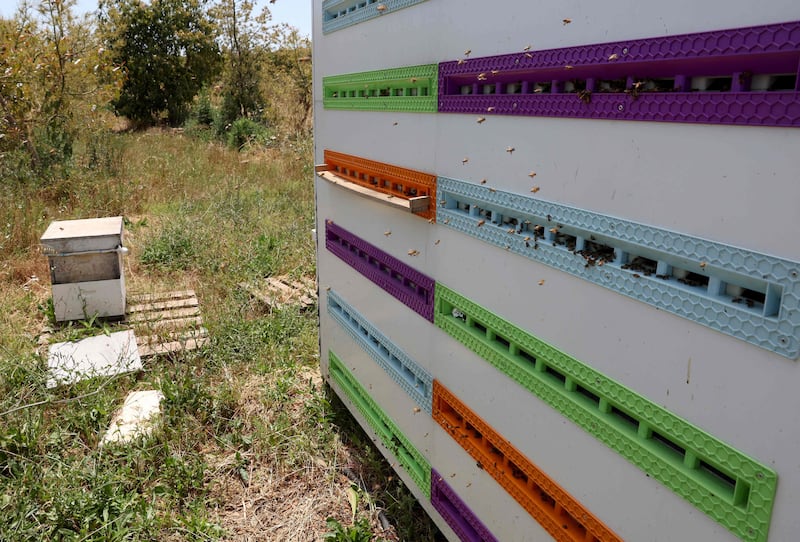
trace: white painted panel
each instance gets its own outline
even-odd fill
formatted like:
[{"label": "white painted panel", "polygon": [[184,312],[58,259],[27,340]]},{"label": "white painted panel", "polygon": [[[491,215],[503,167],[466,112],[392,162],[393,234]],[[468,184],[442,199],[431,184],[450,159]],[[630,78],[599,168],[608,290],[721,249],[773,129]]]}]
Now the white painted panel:
[{"label": "white painted panel", "polygon": [[[756,10],[744,2],[639,2],[627,1],[507,2],[497,5],[481,1],[429,0],[422,4],[322,36],[319,3],[315,1],[315,161],[322,164],[324,148],[476,183],[485,178],[490,187],[530,195],[532,170],[540,198],[800,261],[800,184],[795,181],[800,165],[800,130],[794,129],[491,116],[478,125],[475,115],[326,111],[321,102],[322,76],[452,60],[471,48],[471,57],[515,52],[530,44],[534,50],[729,28],[800,19],[800,3],[777,0],[764,2]],[[779,480],[769,540],[793,540],[800,527],[795,505],[800,501],[800,457],[798,363],[666,312],[450,230],[317,182],[320,288],[329,285],[586,506],[626,540],[733,540],[733,534],[499,372],[324,249],[324,219],[329,218],[348,230],[776,470]],[[430,458],[434,468],[456,474],[451,484],[501,540],[544,539],[541,531],[528,530],[509,496],[492,493],[493,479],[470,466],[471,459],[435,426]],[[412,417],[403,421],[407,398],[384,387],[379,399],[413,433]],[[341,338],[320,299],[323,348]],[[366,379],[395,385],[380,374],[362,372]]]},{"label": "white painted panel", "polygon": [[89,319],[96,315],[100,317],[125,316],[125,287],[123,278],[117,279],[52,285],[53,299],[56,320],[60,321]]}]

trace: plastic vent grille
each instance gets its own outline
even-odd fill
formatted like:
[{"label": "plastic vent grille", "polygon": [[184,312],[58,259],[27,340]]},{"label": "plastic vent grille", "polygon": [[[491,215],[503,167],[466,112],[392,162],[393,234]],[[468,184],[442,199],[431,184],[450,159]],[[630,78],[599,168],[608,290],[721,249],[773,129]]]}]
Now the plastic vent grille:
[{"label": "plastic vent grille", "polygon": [[395,456],[403,467],[425,495],[430,498],[431,492],[431,468],[423,455],[419,453],[408,438],[401,432],[397,426],[383,411],[362,386],[344,366],[334,352],[329,351],[329,368],[330,376],[357,408],[380,437],[383,443]]},{"label": "plastic vent grille", "polygon": [[432,398],[432,377],[428,373],[382,333],[363,316],[345,301],[335,291],[331,290],[328,293],[328,312],[348,333],[392,378],[415,402],[430,415]]},{"label": "plastic vent grille", "polygon": [[601,119],[771,126],[800,126],[800,101],[798,71],[800,63],[800,21],[762,26],[526,52],[440,63],[440,89],[439,112],[446,112]]},{"label": "plastic vent grille", "polygon": [[427,203],[422,210],[414,213],[428,219],[435,219],[436,176],[431,174],[405,168],[325,149],[324,153],[325,169],[336,176],[370,190],[405,200],[409,200],[427,197]]},{"label": "plastic vent grille", "polygon": [[499,247],[579,277],[792,359],[800,354],[800,263],[786,260],[609,216],[461,181],[439,177],[437,181],[438,223]]},{"label": "plastic vent grille", "polygon": [[435,469],[432,469],[431,494],[431,502],[434,507],[458,536],[462,542],[498,542],[497,540],[475,514],[438,473]]},{"label": "plastic vent grille", "polygon": [[429,321],[433,322],[434,281],[430,278],[378,248],[326,219],[326,248],[370,280]]},{"label": "plastic vent grille", "polygon": [[[437,282],[435,324],[552,407],[730,530],[743,540],[764,542],[767,538],[777,481],[774,471],[585,364],[553,347]],[[434,418],[437,410],[436,382],[434,383]]]},{"label": "plastic vent grille", "polygon": [[438,74],[438,64],[396,68],[323,77],[323,107],[329,109],[376,111],[417,112],[437,112]]},{"label": "plastic vent grille", "polygon": [[322,5],[323,15],[322,28],[324,35],[358,23],[360,23],[420,3],[426,0],[325,0]]},{"label": "plastic vent grille", "polygon": [[622,541],[619,537],[549,477],[443,386],[438,381],[434,381],[433,417],[478,463],[479,468],[483,469],[490,475],[536,519],[556,540],[577,542],[612,541]]}]

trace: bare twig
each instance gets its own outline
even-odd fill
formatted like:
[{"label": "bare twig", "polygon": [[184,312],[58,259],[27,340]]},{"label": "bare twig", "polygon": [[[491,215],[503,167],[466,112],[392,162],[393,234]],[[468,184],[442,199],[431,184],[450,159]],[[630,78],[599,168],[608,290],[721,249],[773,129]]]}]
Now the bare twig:
[{"label": "bare twig", "polygon": [[52,400],[48,399],[15,407],[9,410],[0,413],[0,418],[6,416],[15,412],[39,406],[51,404],[63,404],[84,399],[100,393],[105,386],[106,386],[112,381],[119,377],[121,375],[113,375],[106,380],[99,386],[94,391],[74,397],[56,400]]}]

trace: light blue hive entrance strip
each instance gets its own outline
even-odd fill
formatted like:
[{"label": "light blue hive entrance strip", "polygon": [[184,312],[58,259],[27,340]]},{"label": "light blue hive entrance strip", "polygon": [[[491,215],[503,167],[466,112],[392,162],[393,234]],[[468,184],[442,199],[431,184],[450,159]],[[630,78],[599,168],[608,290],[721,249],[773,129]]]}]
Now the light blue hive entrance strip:
[{"label": "light blue hive entrance strip", "polygon": [[334,290],[328,290],[328,312],[360,346],[364,349],[421,408],[430,415],[432,407],[432,376],[428,373],[404,352],[392,342],[363,316],[345,301]]},{"label": "light blue hive entrance strip", "polygon": [[426,0],[325,0],[322,4],[323,16],[322,26],[324,35],[340,29],[378,17],[387,15],[395,11],[420,3]]},{"label": "light blue hive entrance strip", "polygon": [[800,263],[580,209],[453,179],[439,177],[437,181],[437,223],[457,230],[496,246],[592,282],[794,360],[800,355]]}]

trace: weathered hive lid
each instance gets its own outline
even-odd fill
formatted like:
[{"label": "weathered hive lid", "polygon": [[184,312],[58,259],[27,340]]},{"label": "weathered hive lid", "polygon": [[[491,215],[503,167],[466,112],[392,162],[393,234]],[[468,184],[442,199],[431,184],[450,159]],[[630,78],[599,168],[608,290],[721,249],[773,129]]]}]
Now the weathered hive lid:
[{"label": "weathered hive lid", "polygon": [[40,239],[41,244],[45,247],[46,251],[59,254],[99,250],[111,250],[122,244],[123,226],[123,220],[122,216],[99,218],[55,221],[51,223]]}]

